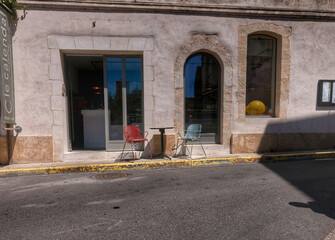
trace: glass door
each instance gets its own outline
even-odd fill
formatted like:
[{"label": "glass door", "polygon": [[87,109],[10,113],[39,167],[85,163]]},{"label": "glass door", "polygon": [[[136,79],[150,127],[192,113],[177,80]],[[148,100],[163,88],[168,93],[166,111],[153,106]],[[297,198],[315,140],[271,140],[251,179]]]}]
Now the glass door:
[{"label": "glass door", "polygon": [[185,87],[184,91],[185,101],[185,129],[191,124],[202,124],[201,142],[206,143],[220,143],[220,101],[221,97],[220,92],[220,75],[221,71],[220,66],[216,59],[212,55],[205,53],[196,53],[188,58],[185,65],[184,72]]},{"label": "glass door", "polygon": [[105,76],[104,92],[105,98],[105,116],[106,138],[106,151],[117,151],[122,149],[124,143],[123,134],[123,126],[130,125],[137,125],[141,131],[143,127],[142,112],[142,57],[106,57],[104,62]]}]

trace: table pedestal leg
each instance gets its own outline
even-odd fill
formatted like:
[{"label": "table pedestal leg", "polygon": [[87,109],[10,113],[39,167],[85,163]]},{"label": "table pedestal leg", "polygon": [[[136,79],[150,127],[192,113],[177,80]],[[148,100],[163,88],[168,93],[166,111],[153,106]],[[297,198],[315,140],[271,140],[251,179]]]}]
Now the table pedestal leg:
[{"label": "table pedestal leg", "polygon": [[159,156],[160,155],[162,155],[164,159],[164,157],[165,157],[170,159],[171,161],[171,157],[169,157],[169,156],[165,154],[164,143],[164,137],[165,129],[161,129],[159,130],[161,134],[161,153],[157,155]]}]

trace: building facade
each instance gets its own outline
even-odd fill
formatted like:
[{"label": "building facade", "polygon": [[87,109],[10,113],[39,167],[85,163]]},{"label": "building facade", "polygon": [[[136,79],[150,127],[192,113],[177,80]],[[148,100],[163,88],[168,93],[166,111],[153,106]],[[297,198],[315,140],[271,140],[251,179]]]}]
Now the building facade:
[{"label": "building facade", "polygon": [[[150,146],[153,150],[159,141],[157,127],[174,127],[166,131],[166,151],[172,155],[178,132],[193,123],[202,123],[202,140],[208,156],[218,156],[232,153],[273,152],[328,149],[333,149],[335,137],[333,83],[335,76],[335,2],[314,0],[287,1],[267,0],[245,1],[188,0],[182,1],[150,0],[105,1],[99,0],[85,1],[26,1],[17,1],[28,8],[24,11],[20,11],[13,30],[13,53],[16,123],[24,130],[13,141],[12,163],[65,161],[71,159],[114,159],[119,156],[123,145],[122,127],[126,125],[137,125],[140,129],[149,133]],[[1,161],[6,162],[6,132],[1,130]],[[144,157],[148,152],[148,147],[144,146]]]}]

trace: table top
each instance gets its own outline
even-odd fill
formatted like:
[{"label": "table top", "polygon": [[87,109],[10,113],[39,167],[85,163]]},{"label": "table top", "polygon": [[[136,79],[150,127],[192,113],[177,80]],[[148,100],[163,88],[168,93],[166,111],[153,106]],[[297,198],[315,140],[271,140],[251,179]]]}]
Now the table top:
[{"label": "table top", "polygon": [[154,128],[149,128],[152,129],[173,129],[175,127],[156,127]]}]

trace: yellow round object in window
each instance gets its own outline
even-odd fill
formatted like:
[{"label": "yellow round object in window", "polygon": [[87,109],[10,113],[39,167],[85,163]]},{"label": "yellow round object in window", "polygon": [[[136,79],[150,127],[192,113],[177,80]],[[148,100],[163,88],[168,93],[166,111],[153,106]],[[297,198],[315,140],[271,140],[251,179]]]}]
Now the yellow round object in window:
[{"label": "yellow round object in window", "polygon": [[246,107],[246,113],[249,115],[263,115],[266,109],[266,108],[263,102],[257,100],[250,102]]}]

